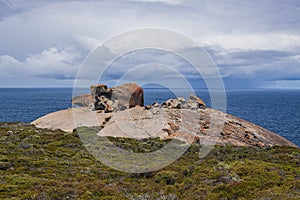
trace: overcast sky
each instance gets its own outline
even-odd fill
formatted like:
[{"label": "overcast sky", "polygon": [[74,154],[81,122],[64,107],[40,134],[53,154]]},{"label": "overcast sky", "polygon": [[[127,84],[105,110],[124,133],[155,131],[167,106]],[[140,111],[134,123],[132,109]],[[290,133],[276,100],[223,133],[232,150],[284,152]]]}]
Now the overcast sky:
[{"label": "overcast sky", "polygon": [[[205,48],[219,68],[226,87],[231,88],[300,88],[300,0],[259,0],[255,1],[237,0],[123,0],[116,1],[70,0],[61,1],[55,0],[0,0],[0,87],[72,87],[76,73],[84,59],[95,47],[114,35],[134,29],[146,27],[157,27],[177,31],[191,38]],[[139,54],[139,64],[143,63],[143,58],[147,60],[152,59],[157,62],[166,57],[171,60],[176,60],[171,56],[162,53],[161,57],[155,53],[143,52]],[[192,84],[197,85],[197,80],[190,70],[182,70],[183,75],[191,79]],[[128,58],[124,58],[124,65],[128,65]],[[179,60],[179,70],[183,67]],[[117,75],[122,71],[116,71]]]}]

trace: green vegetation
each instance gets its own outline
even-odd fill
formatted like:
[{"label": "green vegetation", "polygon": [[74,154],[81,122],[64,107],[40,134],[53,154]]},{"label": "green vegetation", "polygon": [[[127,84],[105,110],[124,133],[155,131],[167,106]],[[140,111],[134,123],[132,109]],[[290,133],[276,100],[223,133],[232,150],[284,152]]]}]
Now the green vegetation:
[{"label": "green vegetation", "polygon": [[[217,146],[208,156],[202,159],[198,158],[199,146],[195,145],[191,146],[183,156],[172,164],[159,171],[139,174],[124,173],[105,166],[95,159],[84,147],[76,131],[72,134],[59,131],[52,131],[44,129],[39,129],[27,124],[17,123],[0,123],[0,199],[141,199],[253,199],[300,199],[300,149],[287,147],[276,147],[252,148],[228,146],[224,147]],[[117,138],[109,138],[114,144],[124,149],[139,152],[148,152],[157,150],[170,141],[161,141],[157,138],[140,140]],[[95,127],[94,131],[98,130],[102,127]]]}]

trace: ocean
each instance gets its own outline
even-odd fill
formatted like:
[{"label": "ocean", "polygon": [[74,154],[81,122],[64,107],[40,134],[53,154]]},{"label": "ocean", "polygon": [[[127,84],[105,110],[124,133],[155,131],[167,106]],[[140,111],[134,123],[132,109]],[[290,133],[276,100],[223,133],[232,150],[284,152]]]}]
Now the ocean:
[{"label": "ocean", "polygon": [[[261,126],[286,138],[299,146],[300,146],[300,90],[226,90],[227,102],[227,113],[251,122]],[[73,88],[0,88],[0,122],[30,122],[46,114],[71,107],[71,101]],[[150,89],[144,89],[145,105],[155,102],[162,102],[175,96],[172,92],[166,89]],[[208,92],[204,90],[195,90],[196,94],[204,100],[209,108],[210,106],[210,97]]]}]

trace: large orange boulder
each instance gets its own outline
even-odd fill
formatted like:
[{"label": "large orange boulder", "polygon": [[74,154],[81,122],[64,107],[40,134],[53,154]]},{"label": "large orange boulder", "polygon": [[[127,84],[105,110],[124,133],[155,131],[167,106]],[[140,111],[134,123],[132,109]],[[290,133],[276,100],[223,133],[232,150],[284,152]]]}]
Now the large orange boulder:
[{"label": "large orange boulder", "polygon": [[143,90],[138,84],[134,83],[129,83],[125,84],[112,88],[113,91],[112,96],[112,100],[118,104],[116,105],[120,108],[124,108],[123,107],[129,108],[134,107],[138,105],[140,106],[144,106],[144,94]]}]

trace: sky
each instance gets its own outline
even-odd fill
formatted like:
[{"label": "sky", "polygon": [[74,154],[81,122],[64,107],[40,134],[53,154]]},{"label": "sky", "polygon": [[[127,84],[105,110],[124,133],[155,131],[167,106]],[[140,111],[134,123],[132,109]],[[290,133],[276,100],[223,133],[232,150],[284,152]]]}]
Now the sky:
[{"label": "sky", "polygon": [[[59,0],[0,0],[0,87],[72,87],[78,71],[84,60],[94,48],[113,36],[135,29],[151,27],[173,30],[189,37],[206,50],[219,69],[226,88],[265,88],[288,89],[300,89],[300,0],[255,0],[251,1],[239,0],[121,0],[117,1],[105,0]],[[188,79],[194,87],[200,86],[201,77],[195,76],[194,72],[177,58],[164,52],[142,51],[135,54],[129,58],[125,56],[119,61],[119,65],[140,65],[150,61],[172,66]],[[116,67],[108,73],[111,80],[115,80],[125,72],[120,67]],[[144,78],[143,70],[138,70],[136,75]],[[150,69],[146,74],[153,74]]]}]

